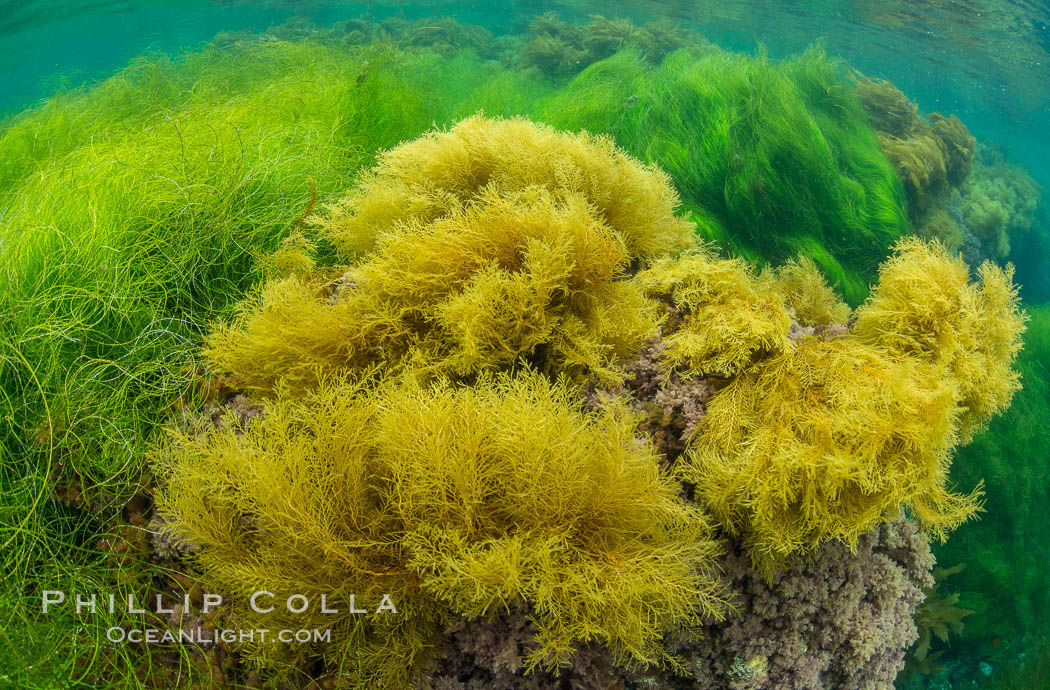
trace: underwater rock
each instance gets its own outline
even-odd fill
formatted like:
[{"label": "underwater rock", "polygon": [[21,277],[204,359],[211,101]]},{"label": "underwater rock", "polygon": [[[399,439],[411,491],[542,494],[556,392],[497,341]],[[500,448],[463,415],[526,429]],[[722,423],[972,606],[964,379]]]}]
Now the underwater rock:
[{"label": "underwater rock", "polygon": [[912,615],[923,599],[923,589],[932,585],[933,558],[927,540],[912,521],[900,520],[878,526],[858,539],[855,554],[844,543],[826,543],[806,558],[797,560],[768,582],[751,567],[746,548],[736,540],[721,563],[733,590],[736,612],[723,621],[705,625],[703,638],[672,641],[670,648],[688,661],[689,678],[685,680],[668,675],[659,676],[659,687],[684,689],[770,690],[786,688],[825,688],[867,690],[890,687],[904,664],[905,653],[918,636]]},{"label": "underwater rock", "polygon": [[500,616],[492,620],[480,621],[457,620],[443,631],[446,642],[439,651],[439,662],[416,687],[420,690],[487,690],[494,687],[503,690],[547,690],[552,688],[569,687],[579,690],[604,690],[623,686],[622,671],[612,664],[608,651],[595,644],[582,644],[568,666],[555,672],[536,670],[529,674],[523,672],[523,659],[536,644],[536,628],[521,613]]},{"label": "underwater rock", "polygon": [[543,672],[523,674],[521,658],[535,643],[535,629],[520,614],[504,616],[489,621],[457,622],[451,628],[434,673],[418,687],[436,690],[478,690],[497,687],[518,690],[561,687],[585,689],[630,688],[661,688],[669,690],[780,690],[786,688],[835,688],[839,690],[870,690],[889,687],[905,663],[905,652],[919,636],[912,616],[924,597],[923,589],[932,586],[934,559],[927,540],[913,521],[895,520],[884,524],[861,536],[854,554],[842,543],[827,543],[805,559],[799,559],[768,583],[751,565],[744,545],[732,539],[718,565],[730,587],[733,609],[724,621],[707,621],[702,633],[667,636],[668,648],[682,660],[677,673],[668,669],[628,669],[611,664],[609,654],[598,645],[585,645],[557,676]]},{"label": "underwater rock", "polygon": [[640,353],[624,365],[625,379],[623,383],[612,386],[597,386],[589,383],[585,388],[584,408],[590,410],[600,409],[602,405],[618,398],[626,399],[632,407],[641,417],[638,428],[652,443],[661,456],[660,467],[665,468],[672,464],[685,449],[705,414],[708,401],[725,384],[725,380],[713,377],[683,377],[677,370],[668,368],[665,340],[657,336],[646,341]]}]

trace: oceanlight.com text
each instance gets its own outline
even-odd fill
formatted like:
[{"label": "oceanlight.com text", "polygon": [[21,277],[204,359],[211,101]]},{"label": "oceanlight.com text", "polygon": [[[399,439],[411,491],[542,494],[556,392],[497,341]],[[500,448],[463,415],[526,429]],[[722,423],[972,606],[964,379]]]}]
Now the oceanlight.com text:
[{"label": "oceanlight.com text", "polygon": [[252,643],[259,644],[275,640],[285,643],[331,643],[331,630],[303,629],[298,630],[284,629],[277,630],[263,629],[207,629],[202,627],[174,630],[153,628],[139,629],[126,629],[119,627],[110,627],[106,633],[106,639],[113,643],[174,644],[178,643],[203,645],[223,643]]}]

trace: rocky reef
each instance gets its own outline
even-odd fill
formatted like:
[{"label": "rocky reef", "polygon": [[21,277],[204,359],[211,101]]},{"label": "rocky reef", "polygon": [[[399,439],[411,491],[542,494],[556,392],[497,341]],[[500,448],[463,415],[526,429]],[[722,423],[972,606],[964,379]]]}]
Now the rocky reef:
[{"label": "rocky reef", "polygon": [[665,176],[627,157],[607,140],[559,132],[524,120],[474,118],[390,150],[350,193],[312,221],[346,264],[315,265],[308,244],[294,241],[283,250],[303,255],[243,305],[237,319],[216,328],[203,354],[208,372],[253,395],[259,413],[176,427],[154,455],[158,513],[206,582],[231,594],[230,620],[253,629],[268,619],[243,603],[256,591],[381,597],[398,602],[397,615],[280,617],[281,624],[328,628],[333,634],[323,645],[254,644],[243,652],[273,679],[318,663],[348,687],[695,687],[768,688],[832,683],[837,687],[881,687],[896,675],[917,632],[911,616],[931,582],[932,557],[919,528],[940,539],[980,508],[980,487],[957,495],[946,481],[952,450],[1008,405],[1019,385],[1012,367],[1025,321],[1009,273],[987,262],[972,283],[965,265],[939,245],[912,238],[899,243],[870,299],[852,314],[805,257],[761,273],[694,240],[674,214],[677,199]]}]

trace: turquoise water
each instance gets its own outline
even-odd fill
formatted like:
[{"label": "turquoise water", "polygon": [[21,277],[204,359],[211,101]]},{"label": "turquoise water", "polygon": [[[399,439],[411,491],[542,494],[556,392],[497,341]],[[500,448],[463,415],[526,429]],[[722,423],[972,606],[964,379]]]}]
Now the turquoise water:
[{"label": "turquoise water", "polygon": [[[896,681],[900,688],[1050,688],[1050,244],[1050,2],[978,0],[758,2],[320,2],[287,0],[211,2],[0,2],[0,144],[1,251],[8,285],[42,297],[37,312],[16,300],[0,304],[6,357],[0,372],[4,395],[3,527],[16,540],[42,504],[41,536],[25,539],[9,569],[29,593],[33,563],[57,562],[56,575],[82,586],[80,566],[100,567],[98,540],[122,520],[135,525],[128,491],[152,434],[167,418],[170,389],[214,320],[231,316],[235,302],[264,274],[257,262],[324,204],[334,202],[383,149],[471,114],[483,103],[488,115],[522,114],[570,130],[605,131],[630,153],[666,169],[701,237],[757,265],[782,263],[798,251],[812,258],[853,307],[863,300],[896,235],[937,235],[974,268],[984,259],[1016,265],[1020,293],[1031,319],[1017,366],[1023,387],[1008,410],[953,455],[950,484],[964,494],[983,482],[984,513],[932,548],[942,569],[925,613],[929,645]],[[715,92],[697,96],[671,65],[710,58],[706,46],[785,65],[817,44],[836,67],[826,95],[869,77],[889,81],[915,105],[927,130],[933,113],[957,116],[976,140],[977,163],[917,191],[908,185],[907,157],[893,158],[892,145],[919,141],[922,133],[889,134],[842,104],[822,107],[819,92],[766,99],[765,82],[742,96],[755,141],[813,128],[798,141],[730,150],[724,187],[711,188],[712,174],[691,138],[720,112]],[[529,22],[549,11],[571,26],[585,26],[597,16],[630,19],[638,28],[660,19],[691,32],[666,53],[641,55],[630,41],[560,71],[522,57],[537,30]],[[68,669],[53,655],[69,630],[45,629],[37,618],[13,614],[2,622],[13,647],[32,643],[53,676],[0,667],[0,680],[57,688]],[[81,235],[99,269],[66,295],[21,276],[46,276],[51,255],[76,265]],[[36,405],[51,415],[111,420],[71,427],[68,465],[55,467]],[[266,69],[251,62],[275,44],[289,48],[288,64],[319,60],[302,71],[317,82],[264,84]],[[140,315],[123,319],[119,305],[136,297],[109,285],[157,276],[170,276]],[[141,248],[136,232],[162,238],[170,226],[202,247]],[[54,325],[81,287],[91,281],[99,305]],[[484,39],[433,38],[449,19],[490,31]],[[767,155],[774,172],[734,187],[734,174],[744,180],[749,156]],[[72,483],[110,499],[108,509],[66,498]],[[346,108],[323,103],[325,68]],[[33,216],[40,188],[54,195],[40,216]],[[14,240],[19,236],[41,238],[39,256]],[[121,359],[126,353],[161,364],[136,368]],[[120,393],[95,396],[89,390],[100,381]],[[131,261],[107,232],[136,248]],[[922,160],[912,175],[930,175],[935,162]],[[245,73],[221,73],[227,57]],[[270,124],[265,116],[267,102],[280,103]],[[8,654],[3,663],[24,666],[24,656]],[[73,543],[75,556],[50,555]],[[143,141],[159,139],[156,159]],[[475,92],[456,77],[485,84]],[[90,333],[105,333],[111,340],[95,344]],[[831,154],[812,153],[827,140]]]},{"label": "turquoise water", "polygon": [[21,108],[47,93],[56,81],[77,83],[106,76],[140,53],[152,50],[170,52],[208,40],[218,32],[243,29],[263,30],[292,17],[305,17],[322,26],[350,17],[369,15],[378,20],[401,12],[407,17],[450,16],[499,31],[508,29],[517,20],[555,9],[567,19],[597,13],[642,19],[665,16],[698,28],[722,46],[748,51],[761,42],[775,55],[788,55],[819,39],[862,71],[894,81],[926,111],[956,112],[977,136],[987,135],[1009,145],[1045,185],[1050,179],[1046,142],[1050,114],[1050,6],[1038,1],[891,2],[707,2],[557,3],[517,2],[499,3],[499,12],[485,11],[489,3],[437,2],[414,3],[252,2],[8,2],[0,10],[0,112]]}]

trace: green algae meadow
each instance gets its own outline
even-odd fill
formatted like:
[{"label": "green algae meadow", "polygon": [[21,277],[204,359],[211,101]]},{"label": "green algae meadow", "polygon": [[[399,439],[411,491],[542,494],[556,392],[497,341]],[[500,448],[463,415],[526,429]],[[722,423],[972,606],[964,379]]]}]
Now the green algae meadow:
[{"label": "green algae meadow", "polygon": [[[890,69],[843,57],[832,35],[787,53],[732,42],[750,16],[739,2],[689,22],[657,3],[607,17],[601,8],[515,6],[514,21],[498,26],[478,7],[396,5],[373,13],[344,6],[251,29],[216,30],[177,49],[146,52],[101,76],[51,87],[38,102],[9,104],[0,132],[0,686],[23,688],[1044,688],[1048,681],[1050,422],[1050,225],[1034,155],[987,133],[993,117],[934,111]],[[1022,4],[986,13],[992,31],[1042,17]],[[49,23],[28,13],[19,31],[46,32]],[[261,21],[303,8],[260,5]],[[904,16],[885,14],[862,19],[897,27]]]}]

